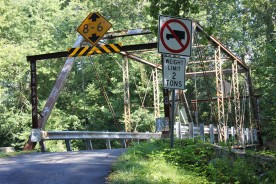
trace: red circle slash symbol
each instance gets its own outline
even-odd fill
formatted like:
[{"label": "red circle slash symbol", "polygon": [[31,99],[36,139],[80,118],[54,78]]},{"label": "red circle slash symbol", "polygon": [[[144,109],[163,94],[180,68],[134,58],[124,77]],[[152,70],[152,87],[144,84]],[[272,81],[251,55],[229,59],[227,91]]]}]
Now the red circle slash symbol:
[{"label": "red circle slash symbol", "polygon": [[[163,45],[167,50],[173,53],[179,53],[184,51],[188,46],[190,42],[190,33],[186,25],[181,21],[177,19],[170,19],[162,25],[160,33],[160,38]],[[180,49],[178,49],[170,48],[167,44],[164,39],[164,31],[166,27],[172,35],[176,40],[179,45],[180,45]],[[181,39],[169,25],[171,23],[177,23],[181,25],[184,29],[186,33],[186,42],[184,45],[181,41]]]}]

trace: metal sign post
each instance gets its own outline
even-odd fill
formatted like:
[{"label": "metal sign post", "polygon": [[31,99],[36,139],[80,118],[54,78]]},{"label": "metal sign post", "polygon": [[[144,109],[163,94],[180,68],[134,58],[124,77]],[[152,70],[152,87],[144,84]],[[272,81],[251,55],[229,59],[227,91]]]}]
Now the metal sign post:
[{"label": "metal sign post", "polygon": [[172,100],[171,113],[171,117],[170,132],[170,148],[173,148],[174,144],[174,130],[175,118],[174,114],[176,113],[174,113],[175,109],[175,89],[173,89],[172,92]]},{"label": "metal sign post", "polygon": [[[168,16],[159,15],[158,34],[158,52],[162,53],[163,84],[163,89],[171,89],[172,95],[171,111],[170,120],[170,147],[173,148],[174,140],[175,103],[175,89],[185,90],[185,83],[186,63],[189,57],[182,57],[185,56],[191,56],[192,40],[192,21],[190,20]],[[164,54],[169,54],[170,56],[163,55]]]},{"label": "metal sign post", "polygon": [[175,113],[175,89],[185,90],[185,79],[186,63],[187,59],[185,57],[181,58],[179,58],[163,56],[163,87],[169,89],[171,89],[172,101],[170,117],[170,147],[173,148],[174,139],[174,135]]}]

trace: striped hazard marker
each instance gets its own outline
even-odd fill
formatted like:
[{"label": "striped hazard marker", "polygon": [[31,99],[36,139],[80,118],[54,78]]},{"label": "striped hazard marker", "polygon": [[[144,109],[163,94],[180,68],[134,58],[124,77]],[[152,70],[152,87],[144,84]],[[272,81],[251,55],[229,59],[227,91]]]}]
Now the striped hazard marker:
[{"label": "striped hazard marker", "polygon": [[87,56],[95,54],[113,53],[117,53],[121,51],[122,47],[122,44],[120,43],[116,44],[113,44],[99,45],[92,47],[85,46],[87,47],[70,48],[68,50],[68,57],[76,57]]}]

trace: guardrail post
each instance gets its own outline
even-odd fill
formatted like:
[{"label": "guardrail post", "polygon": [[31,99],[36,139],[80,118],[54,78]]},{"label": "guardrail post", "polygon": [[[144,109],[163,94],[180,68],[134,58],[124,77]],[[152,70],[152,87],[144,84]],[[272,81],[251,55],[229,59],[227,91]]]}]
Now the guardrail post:
[{"label": "guardrail post", "polygon": [[45,142],[41,140],[39,143],[41,148],[41,152],[46,152],[46,147],[44,143]]},{"label": "guardrail post", "polygon": [[93,147],[92,143],[90,139],[86,139],[85,142],[86,140],[86,149],[88,150],[92,150],[93,148]]},{"label": "guardrail post", "polygon": [[124,139],[122,139],[122,148],[126,148],[127,147],[126,142],[126,140]]},{"label": "guardrail post", "polygon": [[234,144],[235,136],[235,129],[232,125],[231,130],[231,136],[232,144]]},{"label": "guardrail post", "polygon": [[217,127],[217,137],[218,143],[223,140],[220,139],[222,139],[221,134],[221,129],[219,125],[217,125],[216,129]]},{"label": "guardrail post", "polygon": [[205,142],[204,129],[204,123],[200,123],[200,134],[201,140]]},{"label": "guardrail post", "polygon": [[106,147],[107,149],[111,149],[111,144],[109,139],[107,139],[106,142]]},{"label": "guardrail post", "polygon": [[209,124],[209,129],[210,133],[209,131],[210,137],[210,143],[213,144],[214,144],[214,125],[213,124]]},{"label": "guardrail post", "polygon": [[245,144],[245,133],[244,128],[241,128],[241,136],[242,146],[246,145]]},{"label": "guardrail post", "polygon": [[67,151],[72,151],[71,144],[71,140],[65,140]]},{"label": "guardrail post", "polygon": [[194,136],[194,125],[192,121],[190,124],[189,122],[189,138],[192,138],[193,140]]},{"label": "guardrail post", "polygon": [[246,128],[245,131],[246,140],[246,144],[250,143],[249,142],[249,128]]},{"label": "guardrail post", "polygon": [[253,142],[258,144],[258,136],[257,129],[253,129]]},{"label": "guardrail post", "polygon": [[225,143],[226,143],[229,138],[229,130],[228,126],[224,126],[224,137],[225,141],[224,139]]},{"label": "guardrail post", "polygon": [[253,130],[254,129],[250,128],[250,143],[253,144],[254,144],[253,139]]},{"label": "guardrail post", "polygon": [[177,138],[181,139],[182,138],[181,135],[181,123],[180,122],[176,122],[176,134]]}]

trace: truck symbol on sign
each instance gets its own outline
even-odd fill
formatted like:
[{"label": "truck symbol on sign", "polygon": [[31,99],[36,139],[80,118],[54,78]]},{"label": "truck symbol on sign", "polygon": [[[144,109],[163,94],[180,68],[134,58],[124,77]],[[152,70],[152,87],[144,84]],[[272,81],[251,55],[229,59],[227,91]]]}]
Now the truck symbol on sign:
[{"label": "truck symbol on sign", "polygon": [[[181,41],[183,39],[184,41],[185,37],[185,31],[174,30],[172,31],[176,34],[174,35],[178,35],[177,36]],[[166,39],[168,40],[172,38],[174,38],[175,39],[173,35],[174,34],[166,34]]]}]

